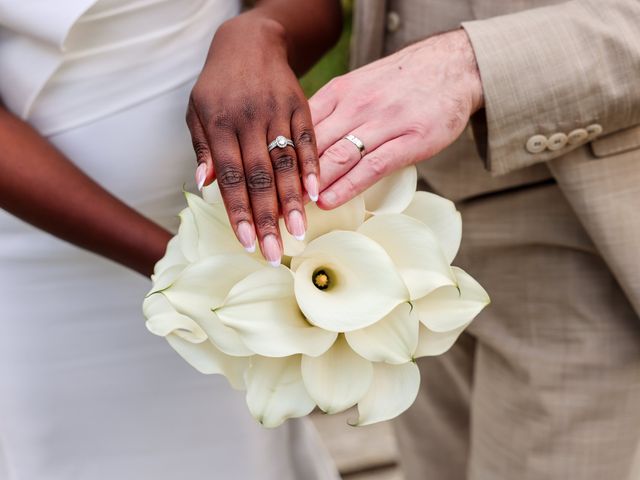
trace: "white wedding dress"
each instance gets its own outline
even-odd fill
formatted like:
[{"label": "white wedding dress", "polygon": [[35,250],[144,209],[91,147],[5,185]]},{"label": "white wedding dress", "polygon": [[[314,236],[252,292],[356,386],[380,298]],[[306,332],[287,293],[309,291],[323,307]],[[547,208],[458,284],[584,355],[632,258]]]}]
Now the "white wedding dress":
[{"label": "white wedding dress", "polygon": [[[140,302],[150,286],[146,279],[113,263],[61,241],[0,211],[0,480],[312,480],[337,479],[336,471],[308,421],[290,421],[276,430],[263,429],[249,415],[242,393],[232,390],[223,377],[198,374],[161,339],[145,331]],[[0,0],[0,93],[4,105],[29,122],[91,177],[137,210],[170,229],[177,228],[177,214],[184,205],[183,184],[192,187],[194,157],[184,117],[190,89],[202,65],[212,34],[221,22],[239,12],[239,0]],[[23,188],[40,188],[34,183]]]}]

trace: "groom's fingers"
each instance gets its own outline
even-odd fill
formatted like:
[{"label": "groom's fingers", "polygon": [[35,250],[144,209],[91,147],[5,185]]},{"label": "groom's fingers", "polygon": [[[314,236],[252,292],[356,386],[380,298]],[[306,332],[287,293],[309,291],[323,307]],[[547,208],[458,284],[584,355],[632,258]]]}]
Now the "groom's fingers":
[{"label": "groom's fingers", "polygon": [[319,124],[332,114],[336,107],[338,102],[338,98],[335,92],[336,77],[334,78],[311,97],[308,101],[312,120],[314,127]]},{"label": "groom's fingers", "polygon": [[377,122],[371,122],[346,131],[341,134],[336,142],[327,148],[321,156],[320,160],[322,168],[321,186],[321,191],[326,188],[348,172],[363,160],[362,155],[357,145],[344,137],[349,134],[353,135],[362,142],[365,148],[364,153],[365,155],[376,149],[382,144],[390,139],[394,131],[386,131],[388,127]]},{"label": "groom's fingers", "polygon": [[411,158],[406,158],[406,152],[416,148],[412,144],[416,141],[412,136],[404,135],[391,140],[368,153],[347,173],[338,179],[329,187],[321,193],[318,204],[323,209],[333,209],[345,203],[361,193],[389,173],[413,162]]}]

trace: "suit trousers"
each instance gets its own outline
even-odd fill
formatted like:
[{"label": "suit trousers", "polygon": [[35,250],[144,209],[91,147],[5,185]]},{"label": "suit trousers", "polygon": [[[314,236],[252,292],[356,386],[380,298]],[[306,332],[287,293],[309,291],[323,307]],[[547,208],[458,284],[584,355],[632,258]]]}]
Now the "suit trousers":
[{"label": "suit trousers", "polygon": [[395,422],[401,453],[401,461],[407,480],[640,480],[640,471],[634,469],[640,450],[640,320],[555,183],[545,182],[532,186],[479,197],[459,203],[464,229],[462,251],[454,263],[471,273],[489,292],[493,303],[479,316],[451,350],[442,356],[422,358],[418,361],[424,381],[415,404]]}]

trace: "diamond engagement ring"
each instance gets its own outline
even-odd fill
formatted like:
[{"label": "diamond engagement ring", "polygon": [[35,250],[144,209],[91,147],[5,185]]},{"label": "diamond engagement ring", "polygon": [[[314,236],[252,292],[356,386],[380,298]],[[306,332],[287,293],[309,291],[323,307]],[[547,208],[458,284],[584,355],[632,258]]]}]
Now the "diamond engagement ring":
[{"label": "diamond engagement ring", "polygon": [[346,136],[343,138],[354,144],[358,149],[360,153],[360,157],[362,158],[364,156],[365,152],[365,146],[363,142],[357,137],[354,135],[350,134]]},{"label": "diamond engagement ring", "polygon": [[280,135],[281,136],[277,136],[275,140],[274,140],[268,144],[268,150],[270,153],[273,149],[278,148],[284,148],[288,146],[295,147],[294,143],[292,140]]}]

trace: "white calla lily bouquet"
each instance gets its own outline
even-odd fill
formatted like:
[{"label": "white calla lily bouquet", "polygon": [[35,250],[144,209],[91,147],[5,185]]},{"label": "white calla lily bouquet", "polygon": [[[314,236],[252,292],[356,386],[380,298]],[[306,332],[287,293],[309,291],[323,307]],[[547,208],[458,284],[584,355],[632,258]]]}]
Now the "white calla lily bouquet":
[{"label": "white calla lily bouquet", "polygon": [[360,196],[333,211],[324,211],[311,203],[305,208],[309,226],[304,242],[294,239],[281,224],[285,255],[283,264],[274,269],[257,254],[246,253],[234,236],[216,184],[205,189],[204,198],[186,193],[188,207],[182,211],[179,232],[169,243],[166,254],[155,266],[153,286],[143,305],[149,331],[164,338],[191,365],[204,374],[223,374],[233,387],[246,390],[246,401],[251,414],[266,427],[276,427],[288,418],[308,415],[316,406],[328,414],[338,413],[357,405],[359,414],[355,425],[365,425],[390,419],[405,411],[413,402],[419,390],[420,375],[415,358],[443,354],[489,301],[486,291],[470,276],[459,268],[450,266],[459,248],[462,229],[460,215],[452,202],[431,193],[416,192],[416,170],[412,165],[386,178]]}]

